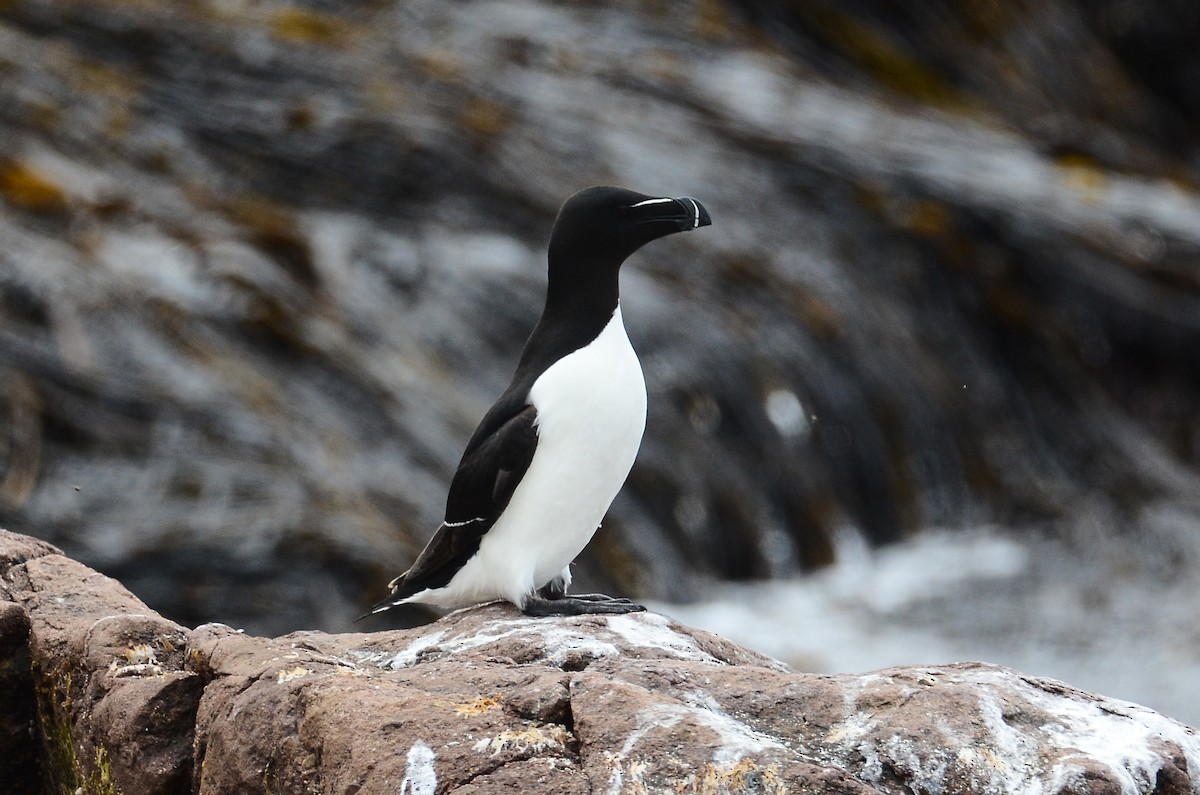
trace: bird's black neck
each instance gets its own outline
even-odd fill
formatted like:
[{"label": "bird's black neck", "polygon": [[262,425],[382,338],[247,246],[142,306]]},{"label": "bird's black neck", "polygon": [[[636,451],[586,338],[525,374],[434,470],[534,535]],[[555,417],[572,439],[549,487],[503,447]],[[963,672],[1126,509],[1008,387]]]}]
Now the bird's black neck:
[{"label": "bird's black neck", "polygon": [[513,385],[528,375],[538,376],[550,364],[593,341],[608,324],[617,308],[619,299],[619,266],[607,267],[577,262],[563,268],[552,257],[550,262],[546,304],[541,317],[526,343]]},{"label": "bird's black neck", "polygon": [[602,329],[617,307],[619,299],[619,264],[612,266],[594,265],[590,263],[572,263],[571,267],[556,267],[552,259],[548,274],[547,296],[542,318],[566,325],[590,326],[597,322],[596,334]]}]

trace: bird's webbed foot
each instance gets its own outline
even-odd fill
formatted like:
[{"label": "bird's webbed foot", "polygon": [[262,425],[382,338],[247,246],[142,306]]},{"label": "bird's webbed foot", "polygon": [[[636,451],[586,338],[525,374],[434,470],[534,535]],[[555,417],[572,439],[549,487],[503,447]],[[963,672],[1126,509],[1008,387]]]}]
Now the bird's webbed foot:
[{"label": "bird's webbed foot", "polygon": [[582,594],[571,594],[569,598],[591,602],[610,602],[632,604],[630,599],[622,597],[614,597],[599,593],[586,593]]},{"label": "bird's webbed foot", "polygon": [[623,598],[615,598],[600,594],[562,595],[556,598],[543,598],[539,596],[529,597],[521,611],[527,615],[536,616],[605,614],[621,614],[644,611],[645,607]]}]

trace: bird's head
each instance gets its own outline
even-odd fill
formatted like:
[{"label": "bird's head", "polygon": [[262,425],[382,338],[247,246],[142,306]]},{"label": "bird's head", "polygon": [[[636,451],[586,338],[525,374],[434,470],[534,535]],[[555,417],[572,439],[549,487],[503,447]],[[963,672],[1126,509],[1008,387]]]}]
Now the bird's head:
[{"label": "bird's head", "polygon": [[584,189],[568,198],[560,210],[552,230],[549,250],[552,269],[556,260],[571,268],[571,263],[586,261],[593,265],[619,267],[624,260],[644,245],[661,237],[710,225],[711,219],[705,208],[697,200],[686,197],[656,197],[617,187],[599,186]]}]

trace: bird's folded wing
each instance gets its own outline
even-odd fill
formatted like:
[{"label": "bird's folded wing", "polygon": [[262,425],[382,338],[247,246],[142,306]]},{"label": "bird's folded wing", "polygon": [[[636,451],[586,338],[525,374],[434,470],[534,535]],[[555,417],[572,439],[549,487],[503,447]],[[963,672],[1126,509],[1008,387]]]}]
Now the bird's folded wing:
[{"label": "bird's folded wing", "polygon": [[517,486],[528,468],[537,445],[536,410],[532,405],[527,405],[492,432],[475,439],[464,454],[450,487],[445,520],[411,568],[393,583],[399,589],[392,598],[410,595],[424,589],[444,586],[478,549],[481,540],[507,506]]}]

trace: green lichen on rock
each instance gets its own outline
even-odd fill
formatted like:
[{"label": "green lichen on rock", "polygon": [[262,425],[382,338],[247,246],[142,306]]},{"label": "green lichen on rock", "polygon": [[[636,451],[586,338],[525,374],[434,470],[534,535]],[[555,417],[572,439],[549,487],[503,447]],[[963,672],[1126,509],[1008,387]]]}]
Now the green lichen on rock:
[{"label": "green lichen on rock", "polygon": [[43,770],[46,781],[46,791],[63,795],[121,795],[112,779],[111,766],[107,749],[102,746],[96,747],[94,762],[89,771],[81,767],[71,716],[72,694],[72,678],[69,672],[57,679],[52,672],[38,671],[35,663],[34,675],[39,735],[43,750]]},{"label": "green lichen on rock", "polygon": [[120,791],[115,785],[112,779],[111,765],[106,747],[101,746],[96,748],[95,755],[95,767],[89,775],[84,791],[88,795],[119,795]]},{"label": "green lichen on rock", "polygon": [[69,795],[73,795],[79,786],[76,755],[72,727],[69,717],[71,679],[68,673],[60,686],[45,671],[40,671],[35,663],[34,667],[38,728],[43,750],[44,774],[47,779],[47,791]]}]

